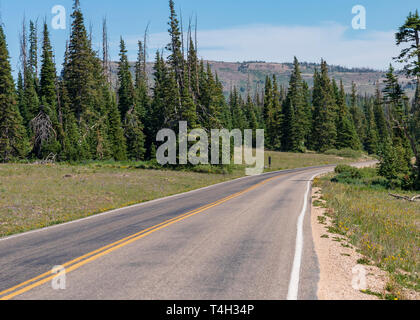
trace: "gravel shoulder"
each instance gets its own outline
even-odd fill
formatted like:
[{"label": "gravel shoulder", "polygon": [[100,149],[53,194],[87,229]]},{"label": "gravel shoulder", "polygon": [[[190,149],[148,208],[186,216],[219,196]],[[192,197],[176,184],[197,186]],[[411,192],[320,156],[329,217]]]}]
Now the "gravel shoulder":
[{"label": "gravel shoulder", "polygon": [[363,293],[359,290],[353,288],[353,283],[361,283],[356,281],[361,276],[361,272],[365,271],[366,289],[376,292],[384,292],[387,281],[387,273],[376,267],[358,264],[358,260],[364,257],[356,252],[355,248],[347,243],[346,239],[342,236],[334,234],[328,232],[328,227],[331,226],[331,220],[328,216],[328,209],[317,206],[324,201],[320,200],[321,192],[319,188],[313,188],[312,195],[311,222],[315,248],[318,258],[320,269],[320,279],[318,285],[318,300],[379,300],[376,296]]}]

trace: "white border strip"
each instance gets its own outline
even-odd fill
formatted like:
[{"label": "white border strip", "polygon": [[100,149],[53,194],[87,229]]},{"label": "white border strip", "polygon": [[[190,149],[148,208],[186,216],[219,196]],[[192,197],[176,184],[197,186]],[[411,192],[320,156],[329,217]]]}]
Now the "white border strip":
[{"label": "white border strip", "polygon": [[303,245],[304,241],[303,236],[303,226],[304,220],[308,205],[309,199],[308,200],[310,189],[311,191],[312,181],[317,177],[325,172],[320,172],[315,175],[309,180],[307,184],[307,188],[304,196],[303,207],[301,212],[298,218],[297,227],[296,241],[295,254],[291,273],[288,291],[287,300],[298,300],[299,285],[300,277],[301,262],[303,254]]}]

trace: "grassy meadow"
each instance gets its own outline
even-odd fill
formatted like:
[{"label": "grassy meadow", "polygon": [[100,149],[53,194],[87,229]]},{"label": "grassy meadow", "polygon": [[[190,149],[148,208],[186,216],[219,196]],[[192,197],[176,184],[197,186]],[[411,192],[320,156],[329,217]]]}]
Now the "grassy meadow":
[{"label": "grassy meadow", "polygon": [[[148,163],[124,162],[90,162],[83,164],[49,164],[45,165],[33,164],[0,164],[0,237],[73,220],[113,209],[191,190],[240,177],[244,175],[244,167],[240,166],[231,167],[226,170],[215,169],[209,166],[199,166],[189,170],[156,170]],[[319,165],[351,162],[355,159],[338,157],[334,155],[300,154],[289,153],[266,152],[266,158],[272,156],[272,166],[270,170],[278,170]]]},{"label": "grassy meadow", "polygon": [[[410,202],[403,200],[399,200],[389,196],[389,190],[381,184],[383,180],[376,175],[376,169],[372,168],[359,170],[359,176],[355,178],[344,177],[344,179],[331,174],[315,180],[314,185],[322,189],[322,199],[326,200],[326,206],[332,209],[327,212],[333,217],[334,227],[329,231],[348,237],[350,243],[354,245],[366,259],[358,262],[362,264],[373,264],[389,272],[390,276],[390,281],[387,286],[387,290],[394,296],[398,298],[404,298],[401,288],[406,288],[420,292],[420,280],[419,276],[420,266],[420,202]],[[391,191],[403,195],[414,195],[414,193],[400,190]]]}]

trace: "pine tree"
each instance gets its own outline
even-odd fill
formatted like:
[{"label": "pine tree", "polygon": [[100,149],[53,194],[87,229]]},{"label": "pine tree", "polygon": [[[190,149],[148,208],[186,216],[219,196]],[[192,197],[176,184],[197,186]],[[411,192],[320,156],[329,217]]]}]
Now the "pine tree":
[{"label": "pine tree", "polygon": [[88,37],[84,23],[84,19],[80,7],[79,1],[75,0],[74,5],[74,10],[71,16],[73,20],[71,34],[66,53],[63,71],[63,76],[66,87],[70,109],[74,114],[80,134],[79,135],[79,153],[86,159],[103,159],[108,157],[110,153],[110,145],[107,135],[107,124],[108,108],[110,104],[110,98],[108,84],[104,75],[102,63],[91,47],[91,41]]},{"label": "pine tree", "polygon": [[15,93],[14,81],[13,80],[9,58],[9,53],[7,47],[6,38],[3,29],[3,27],[0,23],[0,107],[0,161],[5,162],[10,161],[16,158],[24,158],[26,155],[28,146],[25,129],[22,123],[22,119],[18,109]]},{"label": "pine tree", "polygon": [[127,113],[125,118],[124,125],[125,138],[127,142],[127,154],[129,159],[134,160],[144,160],[145,151],[146,151],[144,146],[145,142],[145,137],[143,131],[143,126],[140,120],[140,117],[137,113],[136,108],[131,108]]},{"label": "pine tree", "polygon": [[383,105],[383,101],[380,89],[379,88],[379,82],[376,89],[374,105],[373,109],[376,125],[378,132],[379,141],[380,143],[384,143],[386,139],[389,135],[388,131],[389,133],[387,122],[384,114]]},{"label": "pine tree", "polygon": [[294,69],[291,76],[289,84],[289,88],[285,102],[283,106],[283,118],[282,127],[283,131],[282,140],[282,149],[285,151],[304,151],[306,131],[309,124],[307,105],[303,80],[301,74],[297,58],[295,56],[294,61]]},{"label": "pine tree", "polygon": [[135,104],[136,108],[136,112],[142,122],[145,120],[146,113],[149,108],[150,103],[151,103],[148,91],[148,81],[145,62],[146,62],[144,49],[143,45],[141,41],[138,42],[138,56],[135,68],[135,82],[136,102]]},{"label": "pine tree", "polygon": [[281,123],[282,119],[281,108],[280,94],[275,76],[271,80],[267,75],[264,95],[263,118],[264,124],[264,128],[266,131],[266,145],[268,149],[275,150],[280,150],[281,146],[281,135],[282,137]]},{"label": "pine tree", "polygon": [[394,149],[398,150],[397,155],[397,162],[396,166],[400,173],[406,174],[411,166],[412,149],[410,147],[410,142],[407,135],[407,111],[406,113],[407,106],[405,103],[405,96],[397,77],[395,76],[393,67],[391,64],[387,73],[386,72],[385,88],[383,89],[384,97],[384,102],[388,109],[389,122],[393,128],[391,138],[392,136],[392,144]]},{"label": "pine tree", "polygon": [[64,81],[59,81],[58,86],[59,98],[58,100],[60,112],[59,113],[62,119],[60,122],[60,127],[62,127],[62,130],[58,132],[58,138],[62,147],[62,150],[59,156],[59,160],[78,161],[83,159],[87,159],[87,155],[85,154],[85,150],[82,149],[80,133],[78,127],[76,117],[71,109],[66,87]]},{"label": "pine tree", "polygon": [[30,43],[29,50],[29,67],[35,81],[36,86],[38,89],[38,77],[37,79],[38,71],[38,36],[37,32],[38,32],[36,23],[31,20],[30,22],[29,31],[29,45]]},{"label": "pine tree", "polygon": [[195,99],[198,99],[200,95],[199,84],[199,63],[195,46],[192,37],[190,37],[189,42],[188,54],[187,61],[188,76],[191,89],[194,95]]},{"label": "pine tree", "polygon": [[229,100],[230,107],[232,115],[232,123],[233,129],[238,129],[242,131],[247,128],[246,127],[246,119],[243,110],[244,110],[243,106],[244,104],[242,99],[238,92],[236,85],[232,90]]},{"label": "pine tree", "polygon": [[371,101],[367,101],[365,106],[366,130],[364,145],[365,150],[370,154],[376,154],[378,150],[379,136],[377,130],[373,108]]},{"label": "pine tree", "polygon": [[24,82],[23,78],[22,73],[21,71],[18,72],[17,89],[17,98],[18,108],[21,115],[22,117],[24,110],[25,112],[24,97]]},{"label": "pine tree", "polygon": [[165,85],[167,76],[167,72],[166,68],[165,63],[158,50],[156,56],[154,67],[154,78],[153,99],[145,118],[145,125],[146,141],[145,145],[146,153],[146,158],[152,158],[154,154],[153,150],[156,150],[156,145],[155,138],[158,131],[164,127],[165,122],[167,122],[165,110]]},{"label": "pine tree", "polygon": [[398,158],[396,150],[393,146],[391,139],[388,136],[381,147],[379,151],[380,160],[379,169],[379,174],[385,177],[390,180],[397,178],[399,170],[398,165]]},{"label": "pine tree", "polygon": [[[31,132],[30,123],[35,117],[38,113],[40,103],[38,93],[38,79],[37,75],[38,63],[38,44],[37,29],[33,21],[31,19],[29,27],[29,37],[28,41],[29,47],[29,52],[24,54],[27,58],[22,60],[24,73],[24,91],[22,109],[22,114],[24,121],[25,125]],[[23,38],[22,41],[26,41]]]},{"label": "pine tree", "polygon": [[124,135],[124,131],[122,127],[120,114],[114,98],[112,98],[108,118],[108,135],[111,147],[111,155],[113,159],[119,161],[127,159],[126,146],[126,140]]},{"label": "pine tree", "polygon": [[336,124],[336,112],[335,114],[336,107],[331,82],[328,76],[328,70],[326,61],[322,61],[321,66],[321,72],[320,74],[316,72],[314,78],[313,101],[314,108],[313,131],[313,140],[312,144],[315,150],[322,152],[335,147],[337,135]]},{"label": "pine tree", "polygon": [[56,109],[57,105],[56,84],[57,80],[56,71],[52,49],[49,37],[49,33],[47,25],[45,21],[44,25],[43,36],[42,61],[40,77],[40,96],[41,102],[45,107],[49,109],[48,113],[53,120],[53,121],[57,121]]},{"label": "pine tree", "polygon": [[181,97],[181,101],[180,120],[187,122],[189,128],[194,129],[192,128],[197,128],[198,124],[197,113],[196,106],[192,94],[190,90],[189,80],[187,74],[188,73],[184,73],[184,79],[183,83],[186,85],[182,88]]},{"label": "pine tree", "polygon": [[57,155],[60,151],[61,147],[57,139],[57,132],[63,131],[59,124],[56,111],[57,106],[56,83],[56,71],[53,58],[52,48],[50,42],[48,28],[46,23],[44,23],[43,36],[42,55],[41,74],[39,96],[41,105],[38,111],[36,118],[31,120],[31,128],[37,130],[32,130],[35,136],[33,138],[33,153],[39,158],[43,158],[51,154]]},{"label": "pine tree", "polygon": [[127,55],[127,52],[124,40],[121,37],[120,42],[120,59],[118,69],[118,78],[119,82],[118,97],[118,108],[121,115],[121,119],[124,119],[127,112],[130,109],[135,106],[135,94],[134,87]]},{"label": "pine tree", "polygon": [[245,114],[247,121],[248,125],[247,129],[252,129],[254,133],[258,127],[258,122],[256,114],[256,108],[252,100],[250,93],[248,91],[245,107]]},{"label": "pine tree", "polygon": [[174,73],[175,79],[179,90],[182,90],[184,77],[183,73],[185,69],[184,68],[184,58],[182,52],[181,33],[178,19],[177,15],[175,11],[175,5],[173,0],[169,1],[170,12],[170,16],[168,24],[169,28],[168,30],[170,38],[170,42],[166,48],[170,53],[168,57],[168,63]]},{"label": "pine tree", "polygon": [[232,129],[232,121],[230,108],[226,101],[223,90],[223,85],[220,81],[217,74],[216,73],[216,77],[215,82],[216,82],[214,90],[215,96],[213,100],[214,104],[219,107],[220,112],[219,113],[218,122],[219,122],[218,126],[213,127],[216,128],[220,127],[221,128]]},{"label": "pine tree", "polygon": [[364,126],[365,120],[364,115],[362,111],[358,105],[358,101],[356,84],[352,81],[351,95],[350,114],[351,114],[355,129],[358,134],[360,142],[365,140],[365,132]]},{"label": "pine tree", "polygon": [[415,13],[410,12],[404,24],[400,27],[399,31],[396,35],[396,43],[398,46],[404,43],[405,47],[397,58],[400,63],[405,63],[405,70],[407,75],[415,77],[417,84],[416,92],[411,112],[407,124],[401,123],[400,124],[404,129],[405,134],[410,143],[411,149],[416,159],[417,173],[416,171],[417,180],[415,184],[418,189],[420,189],[420,108],[420,29],[420,17],[417,9]]},{"label": "pine tree", "polygon": [[337,102],[338,110],[337,138],[336,146],[338,150],[339,149],[350,148],[354,150],[359,150],[361,147],[361,145],[352,120],[347,107],[345,93],[343,83],[344,82],[340,81],[340,89]]},{"label": "pine tree", "polygon": [[89,112],[92,93],[91,89],[93,81],[93,52],[92,52],[84,23],[84,18],[80,8],[79,0],[75,0],[72,15],[72,27],[70,39],[68,46],[66,61],[63,72],[69,99],[71,107],[75,114],[76,120],[81,123],[85,114]]}]

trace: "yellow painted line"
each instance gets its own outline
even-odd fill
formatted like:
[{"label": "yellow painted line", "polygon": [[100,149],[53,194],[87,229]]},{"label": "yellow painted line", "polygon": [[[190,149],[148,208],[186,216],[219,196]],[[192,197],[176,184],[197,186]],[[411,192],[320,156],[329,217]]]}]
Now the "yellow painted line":
[{"label": "yellow painted line", "polygon": [[[115,242],[93,251],[63,264],[62,267],[66,267],[83,259],[102,251],[108,248],[130,239],[141,234],[167,223],[171,221],[192,213],[196,211],[207,207],[219,202],[220,200],[217,201],[199,208],[180,215],[148,228],[119,240]],[[19,284],[15,286],[0,292],[0,296],[12,291],[16,290],[18,288],[35,281],[53,273],[49,271],[38,276],[26,281]],[[228,200],[236,194],[229,196],[221,200],[227,199]]]},{"label": "yellow painted line", "polygon": [[[77,269],[86,264],[127,245],[161,229],[165,228],[173,224],[226,202],[252,190],[280,176],[277,176],[265,180],[249,188],[217,201],[199,208],[180,215],[134,234],[117,241],[101,248],[93,251],[63,264],[64,267],[70,266],[65,269],[66,274]],[[51,272],[53,271],[49,271],[15,286],[0,292],[0,296],[10,292],[16,291],[8,295],[3,296],[0,300],[8,300],[16,296],[24,293],[49,281],[57,276]],[[20,290],[14,291],[19,288],[22,288]]]}]

